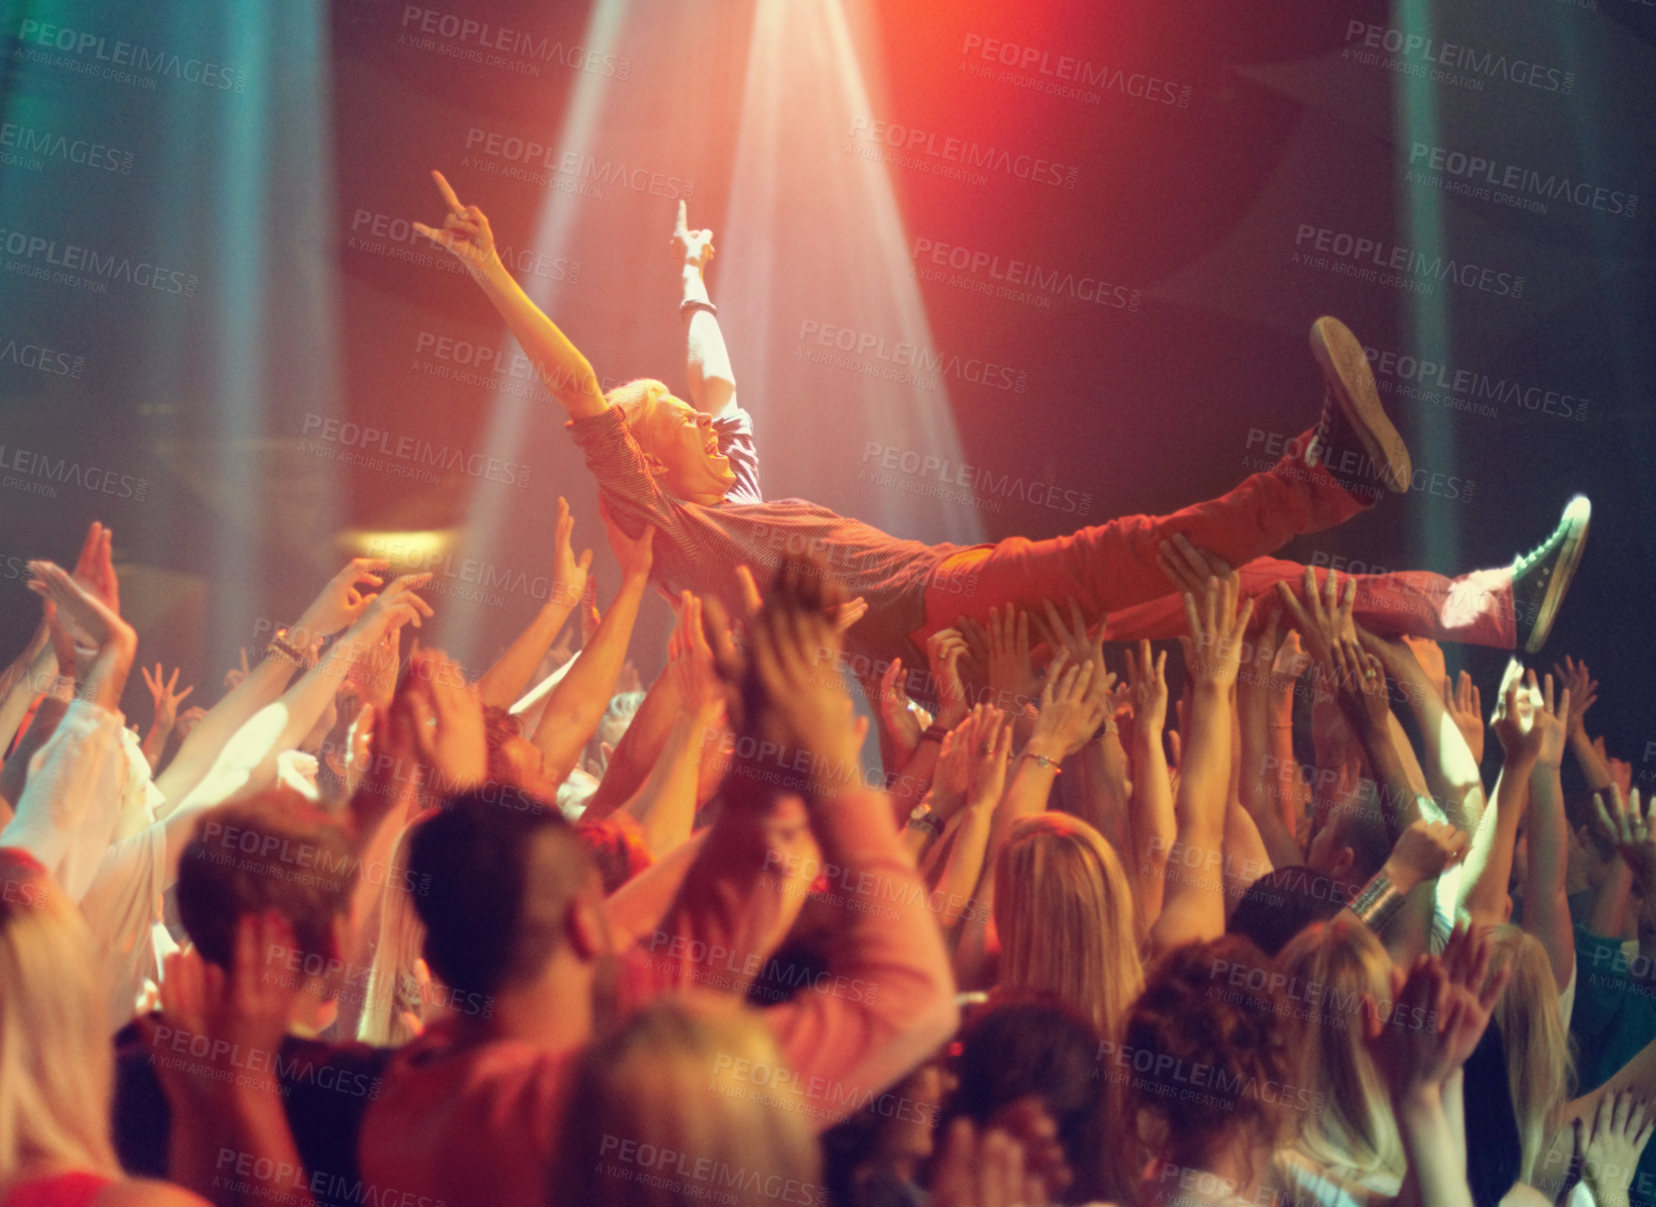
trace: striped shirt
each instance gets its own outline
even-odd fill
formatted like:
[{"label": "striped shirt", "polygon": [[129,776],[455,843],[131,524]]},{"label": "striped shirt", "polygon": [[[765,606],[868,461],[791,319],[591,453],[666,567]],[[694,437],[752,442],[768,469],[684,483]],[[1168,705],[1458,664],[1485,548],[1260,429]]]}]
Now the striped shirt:
[{"label": "striped shirt", "polygon": [[784,557],[806,553],[821,561],[850,597],[863,596],[869,607],[864,617],[846,632],[846,651],[882,663],[901,656],[915,665],[922,656],[908,638],[924,624],[926,589],[968,594],[972,584],[961,577],[942,573],[942,562],[961,547],[895,538],[865,523],[800,499],[765,500],[760,490],[751,416],[739,407],[730,407],[712,423],[721,453],[728,458],[737,480],[719,505],[696,504],[673,498],[655,481],[620,409],[611,406],[598,415],[571,422],[569,428],[603,494],[625,529],[635,536],[646,522],[657,527],[652,578],[673,593],[683,589],[718,598],[731,615],[740,615],[741,597],[735,568],[746,564],[766,594]]}]

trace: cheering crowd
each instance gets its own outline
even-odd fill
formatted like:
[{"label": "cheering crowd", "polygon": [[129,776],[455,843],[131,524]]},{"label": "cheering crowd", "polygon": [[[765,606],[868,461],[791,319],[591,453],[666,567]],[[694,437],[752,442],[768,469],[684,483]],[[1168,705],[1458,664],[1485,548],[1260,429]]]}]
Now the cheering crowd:
[{"label": "cheering crowd", "polygon": [[[30,562],[40,624],[0,683],[0,1207],[212,1203],[598,1207],[640,1204],[1243,1207],[1629,1205],[1656,1185],[1643,1155],[1656,1122],[1656,836],[1629,772],[1585,727],[1600,685],[1568,654],[1543,674],[1513,658],[1499,685],[1449,675],[1441,640],[1540,651],[1582,554],[1590,508],[1579,496],[1539,548],[1472,575],[1323,576],[1268,556],[1293,535],[1331,526],[1407,484],[1411,467],[1352,336],[1331,318],[1312,328],[1325,399],[1317,423],[1271,470],[1173,516],[1124,518],[1061,538],[962,549],[898,539],[804,501],[764,499],[753,438],[702,276],[712,237],[677,220],[691,400],[648,378],[603,394],[585,358],[508,277],[484,217],[438,178],[449,213],[429,237],[460,258],[534,360],[592,470],[621,588],[600,614],[561,499],[546,603],[479,677],[419,641],[429,577],[356,558],[239,670],[215,705],[180,711],[179,672],[139,667],[155,709],[142,739],[121,709],[139,638],[123,615],[111,532],[94,522],[72,567]],[[662,671],[647,687],[629,682],[635,620],[653,584],[677,612]]]}]

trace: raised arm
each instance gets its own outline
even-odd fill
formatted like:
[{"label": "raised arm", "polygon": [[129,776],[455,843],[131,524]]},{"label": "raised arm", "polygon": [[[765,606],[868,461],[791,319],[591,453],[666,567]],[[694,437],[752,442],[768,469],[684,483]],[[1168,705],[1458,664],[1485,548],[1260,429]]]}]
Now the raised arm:
[{"label": "raised arm", "polygon": [[638,610],[648,584],[655,529],[647,526],[637,540],[627,537],[605,508],[603,515],[611,544],[623,569],[622,589],[611,604],[591,642],[552,693],[532,740],[542,753],[549,778],[560,783],[575,764],[607,708],[623,664]]},{"label": "raised arm", "polygon": [[1137,907],[1147,931],[1162,911],[1167,861],[1177,835],[1171,779],[1163,742],[1169,693],[1165,677],[1166,650],[1152,657],[1150,643],[1141,639],[1136,657],[1131,649],[1126,654],[1133,701],[1133,724],[1131,757],[1133,790],[1130,801],[1131,865]]},{"label": "raised arm", "polygon": [[[1534,712],[1533,723],[1540,736],[1530,780],[1530,822],[1526,844],[1526,863],[1523,876],[1523,929],[1536,937],[1547,951],[1558,987],[1566,987],[1575,968],[1574,934],[1566,890],[1566,866],[1570,835],[1563,804],[1560,773],[1572,705],[1571,690],[1566,687],[1555,702],[1553,676],[1547,675],[1542,705]],[[1530,671],[1530,684],[1533,691],[1534,671]]]},{"label": "raised arm", "polygon": [[338,632],[357,619],[375,597],[362,592],[361,587],[377,587],[389,563],[383,559],[355,558],[332,577],[284,636],[271,643],[271,650],[193,727],[170,764],[156,777],[156,786],[165,798],[162,816],[178,806],[207,775],[230,740],[254,714],[278,698],[287,686],[299,662],[291,653],[314,651],[324,638]]},{"label": "raised arm", "polygon": [[1190,674],[1194,685],[1190,733],[1182,758],[1175,810],[1180,853],[1178,870],[1166,886],[1163,910],[1151,933],[1151,945],[1160,952],[1190,941],[1218,937],[1226,927],[1221,870],[1232,730],[1231,701],[1238,675],[1243,637],[1253,609],[1252,599],[1237,607],[1239,583],[1234,574],[1223,580],[1211,579],[1200,603],[1186,593],[1185,607],[1192,634]]},{"label": "raised arm", "polygon": [[1379,658],[1386,671],[1398,682],[1416,718],[1423,745],[1422,767],[1428,786],[1450,820],[1470,834],[1476,830],[1485,807],[1485,793],[1477,758],[1455,714],[1444,703],[1444,688],[1425,671],[1411,646],[1399,639],[1384,640],[1364,631],[1358,634],[1365,649]]},{"label": "raised arm", "polygon": [[141,749],[153,773],[157,768],[169,738],[177,722],[178,706],[193,690],[193,686],[186,686],[181,693],[176,690],[181,668],[175,667],[169,680],[165,675],[162,665],[157,662],[153,678],[146,668],[139,668],[152,698],[153,709],[151,726],[142,742]]},{"label": "raised arm", "polygon": [[691,401],[696,409],[716,419],[735,405],[736,383],[714,307],[709,298],[703,275],[704,269],[714,254],[711,230],[688,230],[686,202],[680,199],[671,245],[681,269],[682,288],[681,315],[687,319],[687,368]]},{"label": "raised arm", "polygon": [[572,545],[573,520],[566,499],[559,497],[555,532],[553,580],[550,595],[531,623],[485,673],[478,684],[483,705],[507,708],[523,694],[554,640],[581,599],[586,587],[592,556],[590,548],[576,558]]},{"label": "raised arm", "polygon": [[441,230],[416,222],[412,227],[457,258],[491,301],[531,360],[545,385],[573,419],[589,418],[603,412],[608,405],[589,361],[521,288],[499,258],[488,219],[477,205],[462,205],[441,172],[431,173],[448,209]]},{"label": "raised arm", "polygon": [[1522,667],[1513,659],[1504,676],[1492,725],[1506,758],[1496,786],[1492,809],[1486,811],[1473,837],[1463,884],[1463,905],[1475,920],[1498,924],[1506,920],[1506,903],[1518,829],[1528,805],[1530,777],[1538,756],[1541,735],[1532,722],[1536,704],[1522,681]]},{"label": "raised arm", "polygon": [[636,819],[653,854],[660,858],[690,838],[696,810],[699,764],[710,739],[723,733],[725,702],[714,664],[713,654],[705,635],[701,599],[686,590],[682,597],[678,628],[670,640],[667,675],[676,678],[676,696],[681,701],[676,720],[647,778],[621,809]]},{"label": "raised arm", "polygon": [[[1255,644],[1254,656],[1249,665],[1241,671],[1237,690],[1241,749],[1240,803],[1257,827],[1259,835],[1275,867],[1302,863],[1304,856],[1286,819],[1280,795],[1285,781],[1280,773],[1285,755],[1288,766],[1293,767],[1291,736],[1292,693],[1284,697],[1275,692],[1274,667],[1282,636],[1281,609],[1273,609]],[[1288,737],[1286,742],[1274,741],[1280,735]]]}]

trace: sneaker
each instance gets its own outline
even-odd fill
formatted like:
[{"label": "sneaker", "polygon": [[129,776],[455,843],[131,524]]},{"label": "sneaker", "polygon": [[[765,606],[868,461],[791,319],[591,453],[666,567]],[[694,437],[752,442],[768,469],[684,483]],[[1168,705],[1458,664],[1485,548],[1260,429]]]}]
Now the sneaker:
[{"label": "sneaker", "polygon": [[1347,327],[1336,318],[1325,316],[1315,321],[1310,332],[1311,349],[1327,382],[1324,405],[1313,436],[1303,455],[1307,466],[1322,465],[1349,492],[1372,502],[1383,489],[1405,494],[1411,481],[1412,463],[1403,440],[1386,415],[1363,348]]},{"label": "sneaker", "polygon": [[1578,494],[1568,503],[1556,528],[1544,542],[1533,551],[1515,558],[1512,568],[1513,607],[1523,650],[1529,654],[1537,653],[1544,645],[1583,552],[1592,507],[1586,496]]}]

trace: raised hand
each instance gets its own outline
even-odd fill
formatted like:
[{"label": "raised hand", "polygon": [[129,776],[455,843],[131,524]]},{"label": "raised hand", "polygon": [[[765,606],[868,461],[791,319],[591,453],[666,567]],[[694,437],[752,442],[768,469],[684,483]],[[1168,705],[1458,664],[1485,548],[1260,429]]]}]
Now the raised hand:
[{"label": "raised hand", "polygon": [[980,704],[976,711],[977,723],[971,736],[967,783],[967,803],[993,808],[1004,795],[1014,730],[1010,715],[1003,710]]},{"label": "raised hand", "polygon": [[441,230],[416,222],[412,224],[413,229],[456,257],[475,278],[497,258],[490,222],[476,205],[462,205],[449,183],[440,171],[432,170],[432,176],[443,198],[447,210]]},{"label": "raised hand", "polygon": [[1310,656],[1327,674],[1332,672],[1332,648],[1343,639],[1355,640],[1357,636],[1353,619],[1357,580],[1348,577],[1343,595],[1340,591],[1338,573],[1331,570],[1326,574],[1322,591],[1317,590],[1313,568],[1306,567],[1302,601],[1284,581],[1276,584],[1277,593],[1302,636]]},{"label": "raised hand", "polygon": [[713,650],[707,639],[703,621],[704,611],[701,598],[687,590],[682,592],[677,625],[669,640],[669,669],[685,709],[710,720],[722,711],[725,703],[724,689],[716,669]]},{"label": "raised hand", "polygon": [[978,726],[981,704],[944,736],[932,781],[934,799],[942,806],[937,811],[943,816],[948,816],[953,810],[949,807],[963,802],[968,789],[973,742]]},{"label": "raised hand", "polygon": [[1516,659],[1509,659],[1500,687],[1500,694],[1490,724],[1509,762],[1534,759],[1539,753],[1539,735],[1534,730],[1535,701],[1524,681],[1524,669]]},{"label": "raised hand", "polygon": [[1468,849],[1468,839],[1464,832],[1450,822],[1435,822],[1417,819],[1408,826],[1399,837],[1383,867],[1388,880],[1401,893],[1407,894],[1418,884],[1437,879],[1446,869],[1463,859]]},{"label": "raised hand", "polygon": [[1030,616],[1009,603],[989,609],[985,648],[987,682],[999,707],[1019,710],[1039,696],[1042,680],[1031,658]]},{"label": "raised hand", "polygon": [[1183,598],[1191,635],[1187,661],[1193,682],[1228,688],[1234,686],[1238,675],[1244,634],[1253,611],[1254,601],[1250,599],[1237,606],[1240,584],[1238,577],[1233,574],[1223,579],[1209,578],[1200,601],[1187,592]]},{"label": "raised hand", "polygon": [[1442,957],[1420,957],[1397,992],[1389,1017],[1382,1021],[1373,1000],[1365,997],[1363,1006],[1370,1047],[1396,1101],[1441,1093],[1443,1083],[1458,1072],[1480,1039],[1508,975],[1507,968],[1491,974],[1491,943],[1487,933],[1475,937],[1457,928]]},{"label": "raised hand", "polygon": [[1384,668],[1379,658],[1363,650],[1354,642],[1341,641],[1332,649],[1334,677],[1340,703],[1352,720],[1367,727],[1370,733],[1382,732],[1389,724],[1390,700]]},{"label": "raised hand", "polygon": [[112,611],[119,614],[119,586],[112,558],[112,531],[97,521],[90,526],[72,576],[77,582],[102,601]]},{"label": "raised hand", "polygon": [[54,603],[59,621],[66,623],[72,633],[77,630],[86,636],[92,646],[101,651],[112,646],[126,648],[128,665],[137,643],[136,633],[108,604],[106,599],[83,586],[54,563],[47,561],[30,561],[27,566],[33,576],[27,587]]},{"label": "raised hand", "polygon": [[1130,648],[1126,653],[1133,712],[1133,724],[1147,734],[1158,734],[1165,728],[1166,714],[1169,694],[1165,676],[1166,649],[1152,657],[1150,641],[1140,640],[1136,656]]},{"label": "raised hand", "polygon": [[1066,626],[1052,600],[1043,598],[1042,603],[1045,618],[1041,626],[1055,653],[1061,649],[1070,665],[1078,665],[1083,662],[1093,662],[1095,677],[1106,673],[1102,649],[1105,638],[1105,624],[1099,623],[1096,636],[1090,638],[1078,603],[1073,597],[1068,600],[1070,623]]},{"label": "raised hand", "polygon": [[1577,662],[1566,654],[1562,668],[1555,663],[1554,672],[1567,688],[1572,703],[1568,725],[1568,734],[1571,739],[1578,739],[1585,736],[1584,715],[1596,700],[1600,681],[1592,678],[1585,662]]},{"label": "raised hand", "polygon": [[[1561,765],[1568,732],[1571,707],[1571,691],[1566,687],[1555,705],[1553,676],[1549,674],[1544,679],[1544,691],[1540,693],[1540,705],[1533,710],[1532,723],[1537,749],[1539,764],[1556,768]],[[1536,673],[1531,669],[1527,675],[1527,688],[1533,701],[1537,696]]]},{"label": "raised hand", "polygon": [[1610,805],[1607,810],[1603,793],[1594,793],[1594,806],[1601,828],[1646,891],[1656,884],[1656,842],[1653,838],[1653,831],[1656,827],[1656,795],[1651,798],[1642,809],[1638,789],[1624,795],[1620,788],[1614,786],[1609,794]]},{"label": "raised hand", "polygon": [[1578,1117],[1574,1122],[1576,1151],[1582,1162],[1583,1176],[1591,1186],[1596,1202],[1612,1205],[1628,1203],[1627,1193],[1643,1151],[1656,1129],[1656,1108],[1633,1089],[1602,1095],[1592,1117]]},{"label": "raised hand", "polygon": [[951,729],[964,719],[968,711],[966,691],[961,677],[959,665],[962,658],[968,654],[968,648],[964,638],[958,630],[950,628],[939,631],[927,639],[926,648],[931,678],[936,688],[939,704],[936,722]]},{"label": "raised hand", "polygon": [[170,733],[177,724],[177,706],[193,692],[193,686],[186,686],[182,692],[175,692],[181,668],[175,668],[169,681],[165,679],[163,667],[157,662],[153,677],[146,668],[140,667],[146,686],[150,692],[154,709],[152,727]]},{"label": "raised hand", "polygon": [[349,633],[362,636],[376,643],[387,632],[411,623],[416,628],[422,627],[424,619],[434,615],[432,606],[414,592],[431,581],[432,575],[428,572],[399,577],[386,585],[378,595],[367,597],[367,602]]},{"label": "raised hand", "polygon": [[1452,690],[1446,678],[1443,684],[1445,709],[1460,731],[1468,746],[1475,762],[1481,762],[1485,747],[1485,730],[1480,691],[1468,672],[1462,670]]},{"label": "raised hand", "polygon": [[[375,599],[374,594],[363,592],[362,587],[377,588],[383,584],[382,573],[390,567],[389,560],[375,558],[354,558],[330,579],[290,630],[288,640],[300,648],[317,645],[321,640],[338,632],[355,622]],[[244,658],[243,676],[247,671]]]},{"label": "raised hand", "polygon": [[[1048,680],[1042,694],[1042,704],[1027,746],[1060,760],[1079,752],[1106,717],[1112,683],[1098,679],[1095,664],[1089,661],[1075,666],[1066,665],[1068,656],[1061,652],[1048,668]],[[1104,680],[1114,680],[1107,673]]]},{"label": "raised hand", "polygon": [[687,227],[687,203],[682,198],[678,203],[675,225],[670,244],[674,254],[681,264],[703,269],[714,255],[713,231],[704,229],[692,230]]},{"label": "raised hand", "polygon": [[918,746],[922,732],[920,721],[911,707],[909,698],[904,687],[903,664],[901,658],[893,660],[881,677],[879,684],[877,705],[881,722],[890,736],[899,760],[905,763]]},{"label": "raised hand", "polygon": [[409,727],[410,737],[420,761],[433,769],[435,786],[444,794],[461,793],[482,783],[487,774],[487,755],[481,702],[476,687],[468,682],[461,668],[441,652],[422,648],[412,657],[410,668],[393,701],[391,715]]},{"label": "raised hand", "polygon": [[560,496],[555,526],[553,580],[551,602],[572,609],[578,605],[585,591],[593,555],[592,549],[585,549],[577,560],[573,550],[572,539],[574,523],[570,509],[565,499]]}]

